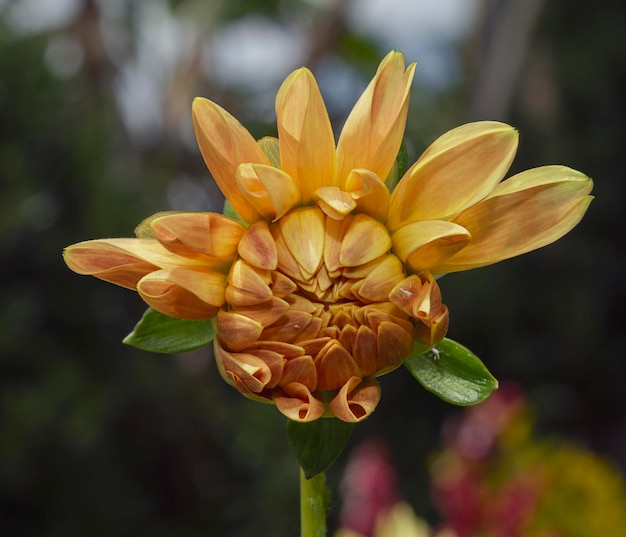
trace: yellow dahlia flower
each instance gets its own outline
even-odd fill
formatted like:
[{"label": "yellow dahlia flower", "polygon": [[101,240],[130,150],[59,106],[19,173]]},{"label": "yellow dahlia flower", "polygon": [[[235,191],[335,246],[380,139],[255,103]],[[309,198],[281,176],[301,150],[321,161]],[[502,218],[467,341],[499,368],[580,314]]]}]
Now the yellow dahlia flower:
[{"label": "yellow dahlia flower", "polygon": [[389,53],[347,119],[336,146],[327,111],[312,72],[302,67],[287,77],[276,97],[278,138],[256,141],[236,119],[212,101],[198,97],[193,104],[193,121],[201,153],[217,184],[241,220],[214,213],[159,213],[140,224],[136,238],[87,241],[67,247],[64,258],[71,269],[136,290],[149,305],[163,314],[184,319],[216,319],[215,357],[222,377],[247,397],[275,404],[287,418],[304,422],[331,415],[348,422],[361,421],[375,409],[381,393],[376,377],[397,368],[416,346],[426,351],[446,335],[449,315],[434,275],[484,266],[544,246],[565,234],[580,220],[590,201],[591,179],[565,166],[548,166],[526,171],[501,182],[515,154],[518,136],[513,127],[497,122],[477,122],[458,127],[438,138],[406,172],[392,194],[384,182],[395,163],[404,133],[414,66],[406,68],[402,53]]}]

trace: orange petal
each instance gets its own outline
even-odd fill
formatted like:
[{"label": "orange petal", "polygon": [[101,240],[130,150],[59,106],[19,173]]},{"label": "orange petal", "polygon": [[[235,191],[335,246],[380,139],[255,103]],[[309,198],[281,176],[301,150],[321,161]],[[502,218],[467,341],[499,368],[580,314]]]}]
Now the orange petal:
[{"label": "orange petal", "polygon": [[214,317],[224,301],[224,295],[225,275],[218,273],[204,272],[182,267],[160,270],[148,274],[138,282],[137,289],[141,297],[151,306],[158,311],[167,315],[183,319],[205,319]]},{"label": "orange petal", "polygon": [[367,326],[361,325],[356,332],[356,336],[353,344],[352,355],[360,370],[362,375],[366,376],[373,375],[377,370],[378,355],[377,350],[377,339],[376,332]]},{"label": "orange petal", "polygon": [[64,260],[70,269],[79,274],[91,275],[106,281],[131,289],[136,289],[137,282],[146,275],[158,269],[158,266],[135,255],[137,240],[142,248],[147,245],[154,246],[160,251],[161,256],[167,253],[156,241],[148,239],[119,239],[117,240],[99,240],[87,241],[72,245],[66,248],[63,253]]},{"label": "orange petal", "polygon": [[545,166],[520,173],[499,185],[487,199],[465,211],[455,218],[455,222],[469,230],[473,238],[465,248],[436,268],[436,272],[450,272],[469,269],[487,265],[537,249],[553,242],[568,232],[580,221],[592,199],[589,194],[593,185],[592,181],[582,173],[563,166]]},{"label": "orange petal", "polygon": [[281,298],[283,298],[294,292],[297,288],[297,285],[290,279],[286,276],[279,272],[275,271],[276,272],[272,272],[272,278],[271,289],[274,296]]},{"label": "orange petal", "polygon": [[272,340],[288,342],[293,342],[298,340],[300,333],[304,331],[312,321],[312,315],[300,310],[289,309],[278,322],[264,330],[262,335],[262,339],[267,340]]},{"label": "orange petal", "polygon": [[377,349],[378,353],[377,370],[376,375],[383,375],[397,368],[409,354],[413,346],[413,341],[411,333],[407,332],[402,326],[390,321],[384,321],[379,324],[377,335]]},{"label": "orange petal", "polygon": [[406,72],[404,56],[398,52],[390,52],[382,61],[375,76],[359,99],[343,126],[337,148],[337,175],[339,184],[343,189],[343,183],[353,169],[362,168],[370,170],[379,177],[386,178],[397,156],[404,133],[408,108],[410,87],[414,75],[415,64],[410,65]]},{"label": "orange petal", "polygon": [[276,269],[278,261],[276,244],[272,236],[266,221],[259,221],[249,227],[238,244],[238,252],[241,257],[250,264],[261,269],[272,270]]},{"label": "orange petal", "polygon": [[517,148],[518,134],[513,128],[506,124],[490,121],[467,124],[449,131],[434,142],[405,174],[392,194],[387,227],[393,231],[416,220],[446,219],[485,198],[503,177],[510,166]]},{"label": "orange petal", "polygon": [[153,219],[150,225],[154,238],[170,251],[181,256],[192,257],[197,253],[218,258],[228,261],[232,261],[237,253],[237,246],[245,230],[238,222],[223,215],[209,212],[203,213],[182,212],[182,213],[167,214]]},{"label": "orange petal", "polygon": [[317,84],[311,72],[305,68],[301,68],[289,75],[280,88],[276,98],[276,109],[279,139],[281,167],[287,173],[300,185],[303,203],[307,203],[312,193],[320,187],[332,185],[334,171],[335,151],[334,138],[329,118]]},{"label": "orange petal", "polygon": [[382,258],[381,262],[376,265],[366,276],[353,286],[352,291],[361,299],[365,301],[376,302],[382,302],[388,300],[389,294],[396,284],[403,280],[405,276],[402,263],[395,255],[389,255]]},{"label": "orange petal", "polygon": [[227,302],[234,306],[254,306],[266,302],[272,298],[272,292],[262,271],[256,269],[244,261],[239,258],[232,266],[228,276],[228,285],[226,289],[225,297]]},{"label": "orange petal", "polygon": [[392,236],[393,252],[415,272],[420,272],[424,270],[429,270],[441,264],[447,259],[462,249],[469,243],[471,236],[467,229],[453,222],[434,220],[413,222],[400,228]]},{"label": "orange petal", "polygon": [[[287,248],[300,267],[309,277],[315,274],[319,268],[323,258],[325,234],[324,223],[324,216],[321,210],[317,208],[305,208],[292,211],[283,217],[278,223]],[[279,246],[279,264],[281,259],[281,250]]]},{"label": "orange petal", "polygon": [[447,308],[444,304],[439,310],[437,314],[431,316],[428,323],[417,323],[413,335],[414,339],[429,348],[440,342],[445,336],[447,332],[449,324],[449,313]]},{"label": "orange petal", "polygon": [[341,190],[336,187],[329,186],[319,188],[312,194],[312,200],[315,201],[325,214],[336,220],[341,220],[356,207],[356,203],[350,194]]},{"label": "orange petal", "polygon": [[276,297],[272,297],[268,302],[262,303],[257,305],[244,307],[237,307],[235,312],[250,318],[266,327],[277,321],[289,310],[290,306],[286,301]]},{"label": "orange petal", "polygon": [[315,359],[315,363],[318,373],[318,389],[323,391],[336,389],[342,386],[353,376],[360,376],[360,372],[358,367],[353,359],[350,355],[338,341],[332,340],[322,349]]},{"label": "orange petal", "polygon": [[235,387],[243,394],[256,400],[267,401],[259,395],[264,391],[266,387],[272,380],[272,370],[265,361],[253,354],[247,353],[235,353],[225,350],[222,346],[218,337],[214,342],[214,354],[218,370],[225,381]]},{"label": "orange petal", "polygon": [[314,362],[311,356],[307,355],[303,355],[287,361],[284,368],[283,374],[280,381],[280,385],[284,386],[293,382],[297,382],[307,387],[310,391],[314,391],[317,386],[317,373]]},{"label": "orange petal", "polygon": [[354,217],[343,239],[340,254],[340,261],[343,266],[350,267],[360,265],[371,261],[384,254],[391,248],[392,242],[387,230],[384,225],[364,214],[357,214]]},{"label": "orange petal", "polygon": [[361,421],[368,417],[375,409],[380,399],[381,394],[380,387],[377,381],[371,378],[363,379],[355,376],[349,379],[342,387],[336,396],[329,404],[330,409],[335,416],[343,421],[352,423]]},{"label": "orange petal", "polygon": [[362,169],[354,169],[349,174],[345,182],[345,189],[352,197],[356,201],[357,211],[368,215],[377,220],[384,221],[387,216],[389,206],[390,194],[388,189],[384,182],[374,173],[368,170]]},{"label": "orange petal", "polygon": [[292,208],[300,202],[301,196],[299,186],[288,174],[281,170],[267,165],[245,163],[238,167],[236,173],[236,181],[241,192],[248,202],[267,220],[276,221]]},{"label": "orange petal", "polygon": [[234,312],[221,310],[217,315],[217,327],[221,340],[228,349],[232,351],[240,351],[244,349],[257,341],[263,329],[263,324],[244,315]]},{"label": "orange petal", "polygon": [[231,204],[236,213],[249,223],[259,219],[259,213],[246,199],[239,189],[235,181],[237,167],[243,163],[269,164],[268,159],[249,132],[231,115],[216,104],[204,98],[196,98],[193,103],[192,112],[194,128],[199,147],[206,164],[222,192]]},{"label": "orange petal", "polygon": [[274,392],[273,397],[274,402],[278,410],[289,419],[299,422],[311,422],[321,417],[324,411],[324,404],[313,396],[310,390],[301,383],[293,382]]}]

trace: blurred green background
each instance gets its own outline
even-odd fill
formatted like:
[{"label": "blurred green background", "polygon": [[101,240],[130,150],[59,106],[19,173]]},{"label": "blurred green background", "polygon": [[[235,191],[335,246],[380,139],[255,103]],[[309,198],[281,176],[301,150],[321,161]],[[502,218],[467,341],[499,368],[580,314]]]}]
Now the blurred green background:
[{"label": "blurred green background", "polygon": [[[475,351],[499,379],[515,379],[529,396],[542,433],[559,436],[588,447],[626,469],[626,281],[623,274],[625,245],[626,4],[613,0],[600,5],[579,0],[442,0],[438,1],[334,0],[0,0],[0,533],[19,536],[138,535],[191,537],[196,535],[281,536],[298,534],[297,467],[286,445],[283,417],[273,408],[250,402],[220,381],[208,349],[173,357],[143,353],[120,343],[146,308],[135,293],[71,273],[60,259],[63,246],[91,238],[129,236],[142,218],[161,210],[220,210],[222,201],[196,148],[190,121],[190,101],[199,94],[222,104],[256,135],[275,134],[273,99],[281,80],[293,69],[306,64],[315,72],[337,130],[384,55],[392,48],[403,50],[409,62],[418,61],[407,130],[409,162],[442,132],[471,119],[507,120],[521,131],[520,149],[512,171],[548,164],[568,164],[594,178],[596,199],[582,223],[568,237],[540,251],[484,269],[447,276],[440,282],[451,316],[450,335]],[[367,437],[383,437],[390,446],[402,493],[421,516],[437,521],[428,488],[427,456],[438,448],[442,422],[457,410],[431,396],[400,369],[382,379],[383,397],[376,414],[357,427],[346,452],[329,475],[335,491],[350,449]],[[335,524],[341,501],[336,493],[330,522]]]}]

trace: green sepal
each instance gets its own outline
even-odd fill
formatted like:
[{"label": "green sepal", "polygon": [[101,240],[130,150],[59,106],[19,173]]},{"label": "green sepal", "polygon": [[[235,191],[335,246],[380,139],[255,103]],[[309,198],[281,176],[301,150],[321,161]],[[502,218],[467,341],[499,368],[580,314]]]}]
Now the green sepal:
[{"label": "green sepal", "polygon": [[243,226],[247,228],[250,224],[244,220],[234,209],[228,200],[225,200],[224,204],[223,213],[224,215],[237,221]]},{"label": "green sepal", "polygon": [[452,340],[445,338],[431,349],[425,352],[420,349],[404,361],[404,365],[409,371],[420,383],[425,388],[447,402],[458,405],[467,406],[481,402],[498,388],[498,382],[487,369],[480,359],[464,346]]},{"label": "green sepal", "polygon": [[208,344],[212,342],[215,336],[215,326],[214,319],[202,320],[185,320],[167,316],[149,307],[133,330],[122,342],[147,351],[158,353],[177,353],[190,351]]},{"label": "green sepal", "polygon": [[257,143],[267,157],[271,165],[272,166],[280,169],[280,147],[278,138],[269,136],[261,138]]},{"label": "green sepal", "polygon": [[406,170],[407,158],[407,153],[406,144],[402,142],[394,164],[385,180],[385,184],[391,194],[397,185],[397,184],[404,174]]},{"label": "green sepal", "polygon": [[323,472],[330,467],[343,450],[355,424],[344,422],[336,418],[321,418],[312,422],[303,423],[287,420],[287,437],[288,443],[307,479]]}]

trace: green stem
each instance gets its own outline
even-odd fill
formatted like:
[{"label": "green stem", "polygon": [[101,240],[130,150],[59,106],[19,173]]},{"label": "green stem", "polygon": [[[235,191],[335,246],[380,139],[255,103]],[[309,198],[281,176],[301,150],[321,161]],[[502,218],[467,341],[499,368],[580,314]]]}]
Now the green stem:
[{"label": "green stem", "polygon": [[329,495],[328,490],[325,485],[325,475],[323,472],[316,475],[309,479],[306,478],[302,469],[300,469],[300,484],[301,530],[301,537],[326,537],[327,533],[326,522],[326,517]]}]

